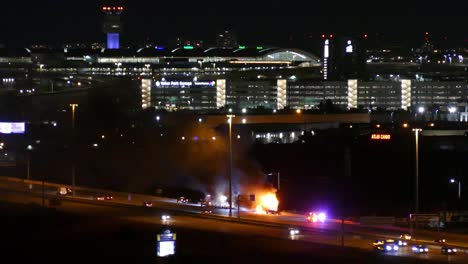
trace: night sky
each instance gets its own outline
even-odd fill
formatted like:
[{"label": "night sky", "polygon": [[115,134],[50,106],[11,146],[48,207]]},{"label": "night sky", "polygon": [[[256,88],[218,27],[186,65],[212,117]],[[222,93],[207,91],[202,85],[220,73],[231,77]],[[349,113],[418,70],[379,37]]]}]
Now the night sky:
[{"label": "night sky", "polygon": [[[126,0],[126,13],[123,18],[125,25],[124,42],[143,42],[146,38],[161,43],[166,43],[169,39],[181,36],[190,39],[202,39],[209,42],[214,41],[216,33],[226,28],[234,30],[243,44],[256,44],[286,46],[302,46],[318,38],[322,32],[346,33],[365,32],[373,35],[377,33],[387,41],[415,43],[422,41],[424,32],[429,31],[439,38],[447,36],[449,40],[466,45],[465,39],[468,39],[466,27],[466,14],[464,15],[463,1],[444,1],[435,5],[428,1],[364,1],[355,0],[345,3],[343,1],[283,0],[260,1],[246,0],[226,1],[218,0],[167,1],[155,0]],[[0,43],[15,45],[22,45],[39,42],[53,44],[68,42],[83,42],[104,41],[104,34],[100,32],[102,15],[100,11],[101,0],[42,0],[38,1],[24,0],[16,1],[2,1],[2,11],[0,17]]]}]

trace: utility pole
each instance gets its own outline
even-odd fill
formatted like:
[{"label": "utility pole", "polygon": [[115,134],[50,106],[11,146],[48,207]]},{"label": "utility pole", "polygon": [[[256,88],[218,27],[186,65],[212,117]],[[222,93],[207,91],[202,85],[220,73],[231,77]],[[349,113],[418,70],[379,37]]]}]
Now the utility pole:
[{"label": "utility pole", "polygon": [[229,184],[229,217],[232,217],[232,127],[233,117],[235,117],[235,115],[230,115],[232,114],[226,116],[230,119],[228,119],[229,127],[229,168],[228,172]]},{"label": "utility pole", "polygon": [[75,163],[76,151],[75,140],[76,142],[75,124],[75,113],[76,109],[78,106],[78,104],[70,104],[70,106],[72,109],[72,196],[75,197],[76,192],[76,188],[75,184],[76,184],[75,180],[76,174],[76,167]]},{"label": "utility pole", "polygon": [[277,180],[278,192],[280,189],[280,173],[278,170],[277,175]]},{"label": "utility pole", "polygon": [[[33,146],[32,145],[28,145],[26,149],[27,149],[27,174],[26,178],[29,182],[30,178],[30,174],[31,152],[33,150]],[[28,183],[28,187],[31,191],[33,185],[30,183]]]},{"label": "utility pole", "polygon": [[415,132],[415,213],[418,214],[419,212],[419,132],[423,130],[422,129],[416,128],[412,130]]}]

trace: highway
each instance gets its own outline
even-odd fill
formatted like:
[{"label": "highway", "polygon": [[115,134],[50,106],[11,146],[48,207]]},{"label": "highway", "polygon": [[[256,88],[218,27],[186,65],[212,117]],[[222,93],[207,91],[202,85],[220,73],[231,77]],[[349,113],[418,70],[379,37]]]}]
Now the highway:
[{"label": "highway", "polygon": [[[299,242],[333,245],[341,245],[342,239],[340,221],[331,219],[323,223],[310,223],[305,221],[305,216],[289,213],[284,213],[280,215],[258,215],[249,211],[241,211],[240,219],[227,217],[228,209],[215,209],[212,214],[203,214],[201,205],[194,204],[178,204],[175,199],[124,193],[80,187],[76,189],[76,197],[57,195],[58,186],[46,182],[44,186],[45,202],[48,207],[50,198],[59,197],[63,203],[57,209],[74,213],[84,213],[98,215],[109,215],[143,223],[164,225],[232,234],[254,236],[275,239],[301,241]],[[430,241],[442,235],[435,232],[424,231],[416,240],[408,241],[409,246],[400,248],[398,252],[381,254],[410,257],[425,260],[448,261],[454,263],[468,263],[468,236],[456,234],[443,234],[450,245],[456,245],[459,250],[456,255],[441,255],[440,246]],[[372,251],[372,243],[375,239],[394,238],[408,231],[386,227],[363,227],[356,223],[346,222],[344,236],[344,245],[348,247]],[[39,183],[0,177],[0,201],[28,204],[32,202],[42,204],[42,187]],[[422,243],[429,245],[429,254],[415,255],[411,250],[411,245]],[[96,201],[95,197],[104,194],[112,194],[114,200]],[[297,228],[300,234],[290,236],[288,228]],[[154,204],[152,208],[143,207],[143,201],[150,201]],[[163,214],[171,214],[171,219],[167,221],[160,220]],[[32,189],[28,188],[31,182]]]}]

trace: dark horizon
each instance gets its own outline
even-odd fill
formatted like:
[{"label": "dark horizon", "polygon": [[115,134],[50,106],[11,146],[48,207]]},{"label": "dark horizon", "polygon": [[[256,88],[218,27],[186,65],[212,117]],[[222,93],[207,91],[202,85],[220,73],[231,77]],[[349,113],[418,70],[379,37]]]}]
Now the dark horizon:
[{"label": "dark horizon", "polygon": [[[445,40],[449,45],[460,47],[468,45],[468,36],[464,24],[464,17],[457,14],[457,6],[444,1],[448,11],[441,11],[440,7],[425,4],[394,2],[372,6],[361,3],[344,4],[340,3],[324,3],[304,4],[298,0],[265,2],[249,2],[241,0],[221,5],[215,1],[207,0],[195,3],[156,2],[141,0],[139,1],[126,1],[124,14],[122,18],[124,25],[124,32],[122,36],[122,43],[142,43],[148,40],[158,43],[165,44],[179,36],[190,40],[199,39],[204,40],[208,45],[214,41],[217,34],[226,29],[230,29],[237,33],[240,43],[248,45],[257,44],[306,48],[311,43],[318,41],[322,33],[329,33],[349,35],[357,33],[377,37],[385,44],[390,45],[398,44],[407,47],[418,47],[424,42],[424,32],[428,31],[435,43]],[[0,42],[9,46],[22,46],[30,44],[43,44],[59,45],[63,43],[81,43],[104,42],[104,33],[102,33],[102,15],[100,11],[101,1],[93,0],[84,0],[73,6],[68,2],[45,0],[40,2],[26,0],[3,3],[4,14],[0,19],[2,35]]]}]

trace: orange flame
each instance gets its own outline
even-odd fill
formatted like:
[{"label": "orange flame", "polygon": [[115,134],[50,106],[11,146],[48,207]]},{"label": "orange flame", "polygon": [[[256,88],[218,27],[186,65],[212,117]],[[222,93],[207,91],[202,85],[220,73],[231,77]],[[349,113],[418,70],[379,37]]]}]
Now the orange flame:
[{"label": "orange flame", "polygon": [[270,210],[277,211],[278,209],[279,202],[277,198],[275,193],[271,192],[267,192],[269,193],[264,194],[259,197],[259,201],[257,204],[256,209],[256,213],[261,214],[265,214],[266,210]]}]

